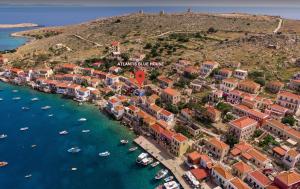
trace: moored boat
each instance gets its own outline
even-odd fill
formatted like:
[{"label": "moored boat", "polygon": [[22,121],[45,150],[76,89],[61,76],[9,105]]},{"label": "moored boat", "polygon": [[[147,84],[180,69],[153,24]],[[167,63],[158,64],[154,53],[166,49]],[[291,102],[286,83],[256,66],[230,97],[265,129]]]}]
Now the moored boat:
[{"label": "moored boat", "polygon": [[77,153],[81,151],[81,149],[77,147],[73,147],[67,150],[69,151],[67,152],[72,153]]},{"label": "moored boat", "polygon": [[130,141],[126,140],[122,139],[124,140],[120,140],[120,143],[122,144],[126,144]]},{"label": "moored boat", "polygon": [[148,157],[143,159],[142,158],[141,164],[145,166],[146,166],[152,163],[153,162],[153,158],[152,157]]},{"label": "moored boat", "polygon": [[22,107],[22,110],[29,110],[31,108],[27,107]]},{"label": "moored boat", "polygon": [[29,178],[33,176],[30,174],[24,176],[25,178]]},{"label": "moored boat", "polygon": [[138,149],[138,147],[133,147],[128,150],[131,152],[132,152]]},{"label": "moored boat", "polygon": [[12,100],[20,100],[22,98],[20,97],[13,97]]},{"label": "moored boat", "polygon": [[45,106],[41,107],[42,110],[46,110],[51,108],[51,106]]},{"label": "moored boat", "polygon": [[82,133],[86,133],[90,132],[90,130],[82,130]]},{"label": "moored boat", "polygon": [[156,180],[159,180],[163,178],[168,174],[168,170],[166,169],[160,169],[162,170],[158,171],[155,177]]},{"label": "moored boat", "polygon": [[31,101],[38,101],[40,99],[36,98],[32,98]]},{"label": "moored boat", "polygon": [[0,98],[0,101],[3,101],[3,98]]},{"label": "moored boat", "polygon": [[69,133],[65,130],[59,132],[60,135],[65,135]]},{"label": "moored boat", "polygon": [[99,153],[99,156],[104,157],[111,155],[110,154],[110,152],[106,151],[104,152]]},{"label": "moored boat", "polygon": [[1,139],[7,138],[7,135],[5,134],[1,134],[0,136],[0,140]]},{"label": "moored boat", "polygon": [[3,161],[1,162],[0,163],[0,167],[3,167],[8,165],[8,162]]},{"label": "moored boat", "polygon": [[143,159],[148,157],[150,155],[147,153],[141,153],[137,158],[136,162],[139,163],[141,163]]},{"label": "moored boat", "polygon": [[83,122],[88,120],[85,118],[81,118],[77,120],[80,122]]},{"label": "moored boat", "polygon": [[19,129],[21,130],[19,131],[25,131],[29,129],[29,127],[24,127]]},{"label": "moored boat", "polygon": [[172,176],[168,176],[170,177],[166,177],[164,180],[165,182],[169,182],[173,180],[175,178]]},{"label": "moored boat", "polygon": [[158,161],[157,161],[153,163],[152,162],[151,167],[155,167],[161,163]]}]

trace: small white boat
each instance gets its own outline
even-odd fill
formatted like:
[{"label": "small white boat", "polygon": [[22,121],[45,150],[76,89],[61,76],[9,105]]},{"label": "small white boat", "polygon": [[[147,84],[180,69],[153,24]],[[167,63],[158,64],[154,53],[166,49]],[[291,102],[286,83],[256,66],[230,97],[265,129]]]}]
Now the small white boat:
[{"label": "small white boat", "polygon": [[22,98],[20,97],[13,97],[12,100],[20,100]]},{"label": "small white boat", "polygon": [[139,163],[141,163],[143,159],[148,157],[150,155],[147,153],[141,153],[137,158],[136,162]]},{"label": "small white boat", "polygon": [[86,133],[90,132],[90,130],[82,130],[82,133]]},{"label": "small white boat", "polygon": [[169,181],[171,182],[167,182],[163,184],[162,188],[171,189],[180,189],[181,188],[179,183],[178,183],[175,181]]},{"label": "small white boat", "polygon": [[168,176],[170,177],[166,177],[164,180],[165,182],[169,182],[173,180],[175,178],[172,176]]},{"label": "small white boat", "polygon": [[0,167],[4,167],[8,165],[8,162],[3,161],[1,162],[0,163]]},{"label": "small white boat", "polygon": [[1,139],[7,138],[7,135],[5,134],[1,134],[0,136],[0,140]]},{"label": "small white boat", "polygon": [[31,108],[27,107],[22,107],[22,110],[29,110]]},{"label": "small white boat", "polygon": [[53,114],[48,114],[48,117],[53,117]]},{"label": "small white boat", "polygon": [[69,133],[65,130],[59,132],[60,135],[65,135]]},{"label": "small white boat", "polygon": [[156,180],[159,180],[163,178],[168,174],[168,170],[166,169],[160,169],[162,170],[158,171],[155,177]]},{"label": "small white boat", "polygon": [[132,152],[138,149],[138,147],[133,147],[128,150],[131,152]]},{"label": "small white boat", "polygon": [[46,110],[51,108],[51,106],[45,106],[41,107],[42,110]]},{"label": "small white boat", "polygon": [[130,141],[126,140],[122,139],[124,140],[120,140],[120,143],[122,144],[126,144]]},{"label": "small white boat", "polygon": [[111,155],[110,154],[110,152],[106,151],[104,152],[99,153],[99,156],[104,157]]},{"label": "small white boat", "polygon": [[73,171],[76,171],[77,169],[78,168],[74,167],[70,169]]},{"label": "small white boat", "polygon": [[160,163],[161,162],[157,161],[153,163],[152,162],[151,167],[155,167],[159,165]]},{"label": "small white boat", "polygon": [[32,98],[31,101],[38,101],[40,99],[36,98]]},{"label": "small white boat", "polygon": [[33,176],[30,174],[24,176],[25,178],[29,178]]},{"label": "small white boat", "polygon": [[85,118],[81,118],[77,120],[80,122],[83,122],[88,120]]},{"label": "small white boat", "polygon": [[69,151],[67,152],[72,153],[77,153],[81,151],[81,149],[77,147],[73,147],[67,150]]},{"label": "small white boat", "polygon": [[17,93],[19,91],[17,90],[12,90],[12,92]]},{"label": "small white boat", "polygon": [[142,158],[141,164],[145,166],[146,166],[152,163],[153,162],[153,158],[152,157],[148,157],[143,159]]},{"label": "small white boat", "polygon": [[31,148],[34,148],[38,145],[33,144],[32,146],[31,144]]},{"label": "small white boat", "polygon": [[21,130],[19,131],[25,131],[29,129],[29,127],[24,127],[19,129]]}]

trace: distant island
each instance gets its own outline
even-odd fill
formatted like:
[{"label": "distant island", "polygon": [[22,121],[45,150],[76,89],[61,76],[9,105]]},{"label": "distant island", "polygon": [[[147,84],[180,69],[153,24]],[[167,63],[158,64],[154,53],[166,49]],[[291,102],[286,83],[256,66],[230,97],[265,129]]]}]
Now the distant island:
[{"label": "distant island", "polygon": [[32,27],[36,27],[40,26],[38,24],[30,23],[21,23],[17,24],[0,24],[0,29],[3,28],[19,28]]}]

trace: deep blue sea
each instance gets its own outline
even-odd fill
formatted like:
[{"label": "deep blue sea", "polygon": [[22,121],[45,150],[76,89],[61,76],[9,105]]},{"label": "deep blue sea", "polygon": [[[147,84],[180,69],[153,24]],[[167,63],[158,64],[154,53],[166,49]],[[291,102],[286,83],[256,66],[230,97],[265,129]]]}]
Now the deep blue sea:
[{"label": "deep blue sea", "polygon": [[[101,188],[110,189],[151,189],[160,184],[152,179],[161,167],[152,168],[151,167],[140,167],[136,165],[135,160],[141,150],[133,152],[128,152],[129,148],[134,145],[132,141],[134,134],[117,122],[109,119],[104,115],[95,107],[91,105],[80,105],[70,100],[63,99],[58,95],[49,95],[38,92],[25,87],[19,87],[6,84],[0,82],[0,96],[3,100],[0,103],[0,134],[4,133],[9,136],[4,139],[0,139],[0,161],[8,161],[8,166],[0,168],[0,189],[97,189]],[[75,145],[83,150],[77,154],[71,154],[66,151]],[[107,150],[112,154],[108,157],[101,157],[97,154]],[[120,145],[120,139],[127,139],[131,142],[126,145]],[[61,130],[66,130],[70,133],[67,135],[58,135]],[[52,106],[47,110],[41,110],[42,106]],[[78,122],[79,118],[86,118],[87,122]],[[90,133],[82,133],[82,129],[89,129]],[[28,131],[19,131],[24,127],[29,127]],[[31,101],[32,98],[39,98],[39,101]],[[23,178],[29,174],[33,176],[30,178]],[[79,169],[76,171],[70,171],[74,167]],[[20,97],[20,100],[13,100],[14,97]],[[23,110],[22,107],[27,107],[31,109]],[[30,147],[37,144],[35,148]],[[18,92],[13,92],[13,90],[18,90]],[[49,117],[52,113],[53,117]]]},{"label": "deep blue sea", "polygon": [[[4,133],[8,135],[7,139],[0,140],[0,161],[9,161],[9,166],[0,168],[0,189],[127,189],[151,189],[160,184],[152,180],[159,167],[155,169],[137,167],[134,160],[141,150],[128,154],[128,149],[132,144],[125,146],[119,146],[119,140],[126,137],[131,142],[135,135],[115,121],[111,120],[101,113],[97,108],[90,105],[79,106],[71,100],[62,99],[59,95],[49,95],[33,91],[27,88],[0,83],[0,98],[4,99],[0,103],[0,134]],[[79,23],[98,18],[119,15],[136,12],[142,9],[146,12],[158,12],[162,10],[169,12],[179,12],[186,11],[188,7],[95,7],[17,6],[0,5],[0,24],[7,24],[31,22],[46,26],[54,26]],[[286,18],[300,19],[299,9],[291,8],[215,7],[193,7],[192,10],[196,12],[214,12],[218,13],[241,12],[260,14],[279,15]],[[24,28],[0,29],[0,50],[14,49],[25,43],[27,39],[10,37],[10,33],[23,30]],[[75,154],[70,154],[66,151],[73,146],[81,147],[82,152]],[[101,158],[96,154],[107,150],[111,151],[111,156],[107,158]],[[63,137],[57,133],[62,130],[68,130],[69,134]],[[79,123],[78,118],[87,118],[87,122]],[[90,129],[91,133],[82,133],[81,129]],[[29,127],[28,131],[20,131],[20,127]],[[40,108],[47,105],[51,107],[48,111]],[[39,97],[39,101],[32,102],[30,98]],[[32,174],[32,178],[27,179],[23,177],[28,174]],[[71,167],[77,167],[78,171],[71,171]],[[21,97],[20,101],[11,99],[15,97]],[[31,109],[24,111],[21,107],[28,107]],[[34,144],[38,147],[30,148]],[[16,93],[12,90],[20,90]],[[48,116],[53,113],[53,117]]]}]

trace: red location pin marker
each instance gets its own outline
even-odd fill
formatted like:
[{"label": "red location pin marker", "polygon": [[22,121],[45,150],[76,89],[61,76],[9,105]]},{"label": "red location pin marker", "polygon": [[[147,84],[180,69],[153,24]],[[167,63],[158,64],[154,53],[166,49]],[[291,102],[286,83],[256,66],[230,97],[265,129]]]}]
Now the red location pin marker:
[{"label": "red location pin marker", "polygon": [[141,87],[145,79],[145,72],[141,70],[139,70],[135,72],[135,77],[140,87]]}]

